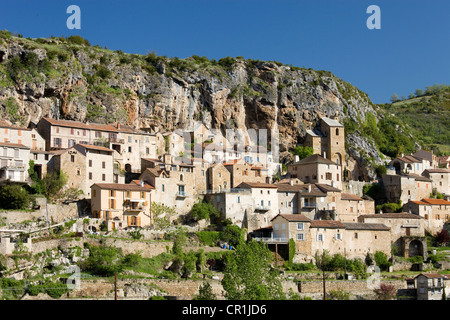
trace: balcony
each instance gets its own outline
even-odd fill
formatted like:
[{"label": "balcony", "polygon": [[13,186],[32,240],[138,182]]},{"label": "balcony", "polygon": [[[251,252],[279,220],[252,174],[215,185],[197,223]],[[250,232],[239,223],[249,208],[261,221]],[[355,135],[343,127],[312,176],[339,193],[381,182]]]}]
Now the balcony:
[{"label": "balcony", "polygon": [[273,237],[273,235],[270,237],[253,237],[251,238],[259,242],[270,243],[276,243],[287,244],[289,241],[290,240],[285,237]]},{"label": "balcony", "polygon": [[124,139],[120,139],[116,137],[112,137],[114,138],[109,138],[109,142],[111,143],[115,143],[124,144],[125,142],[125,140]]},{"label": "balcony", "polygon": [[181,191],[180,191],[176,193],[176,197],[179,197],[184,198],[189,196],[187,192]]},{"label": "balcony", "polygon": [[271,208],[268,206],[260,205],[256,205],[254,208],[255,211],[266,212],[270,210]]},{"label": "balcony", "polygon": [[145,200],[139,199],[129,199],[128,201],[127,199],[123,205],[124,210],[127,211],[134,212],[140,212],[146,209],[147,207],[147,203]]}]

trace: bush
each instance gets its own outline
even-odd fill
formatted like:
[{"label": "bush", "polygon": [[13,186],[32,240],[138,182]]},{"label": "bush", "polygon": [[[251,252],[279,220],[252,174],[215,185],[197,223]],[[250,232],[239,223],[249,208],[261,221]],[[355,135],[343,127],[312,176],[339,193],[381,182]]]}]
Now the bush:
[{"label": "bush", "polygon": [[73,44],[82,45],[91,46],[90,42],[86,39],[85,39],[78,35],[73,35],[67,38],[67,40],[68,42]]},{"label": "bush", "polygon": [[198,231],[200,232],[196,232],[196,234],[201,242],[206,245],[209,246],[215,246],[217,243],[221,238],[220,232],[216,231]]},{"label": "bush", "polygon": [[85,262],[81,263],[82,269],[86,270],[92,273],[100,276],[104,276],[108,277],[121,272],[124,266],[123,261],[123,257],[122,250],[118,248],[103,246],[89,246],[90,254],[88,258]]},{"label": "bush", "polygon": [[22,188],[21,186],[17,185],[7,185],[0,187],[0,206],[4,209],[14,209],[18,210],[25,209],[29,206],[30,202],[30,197],[27,191]]},{"label": "bush", "polygon": [[293,264],[284,265],[285,269],[295,271],[310,271],[315,269],[316,268],[314,264],[312,263],[291,263]]},{"label": "bush", "polygon": [[204,202],[199,202],[195,203],[191,210],[189,214],[190,219],[194,220],[192,221],[197,221],[205,219],[209,219],[212,217],[219,217],[220,213],[219,212],[212,204]]},{"label": "bush", "polygon": [[231,246],[236,247],[241,244],[244,243],[245,238],[245,234],[243,230],[237,226],[235,225],[227,225],[221,233],[221,240],[222,240],[230,244]]},{"label": "bush", "polygon": [[391,264],[388,260],[388,259],[387,255],[383,252],[379,251],[376,251],[374,258],[375,261],[377,266],[382,270],[387,271]]}]

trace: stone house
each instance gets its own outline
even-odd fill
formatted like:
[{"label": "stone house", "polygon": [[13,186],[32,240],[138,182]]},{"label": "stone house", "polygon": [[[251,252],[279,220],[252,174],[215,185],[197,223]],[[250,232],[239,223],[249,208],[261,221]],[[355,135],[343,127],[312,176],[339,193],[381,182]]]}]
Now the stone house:
[{"label": "stone house", "polygon": [[380,223],[385,225],[390,228],[390,240],[392,244],[398,248],[398,254],[406,258],[419,255],[423,256],[425,261],[427,258],[427,243],[425,235],[425,222],[424,218],[418,215],[405,212],[401,213],[366,214],[358,217],[358,222],[367,223]]},{"label": "stone house", "polygon": [[163,135],[165,142],[165,148],[164,153],[170,154],[170,155],[174,157],[178,157],[179,156],[185,152],[185,145],[184,134],[182,130],[181,129],[177,129],[176,131],[164,133]]},{"label": "stone house", "polygon": [[91,211],[94,218],[99,218],[104,220],[109,231],[116,229],[120,230],[138,227],[144,228],[152,226],[153,218],[151,213],[150,206],[152,199],[152,193],[153,187],[147,184],[138,184],[132,183],[128,184],[116,183],[96,183],[91,186],[92,199],[91,200]]},{"label": "stone house", "polygon": [[421,150],[418,151],[412,154],[413,156],[421,158],[429,162],[430,166],[430,168],[439,168],[439,157],[434,154],[433,151],[426,151],[421,149]]},{"label": "stone house", "polygon": [[375,204],[374,200],[366,196],[361,197],[351,194],[345,193],[341,193],[340,198],[337,202],[337,211],[336,220],[343,222],[357,222],[360,215],[369,214],[375,213]]},{"label": "stone house", "polygon": [[417,201],[410,201],[404,206],[404,210],[420,216],[424,218],[425,222],[425,227],[430,233],[435,234],[439,232],[443,229],[444,225],[450,221],[450,202],[446,200],[440,199],[424,198]]},{"label": "stone house", "polygon": [[30,158],[34,163],[34,170],[37,174],[38,178],[42,179],[48,172],[54,171],[53,160],[52,162],[53,158],[54,152],[50,151],[32,150],[30,150]]},{"label": "stone house", "polygon": [[342,166],[317,154],[314,154],[299,161],[297,161],[292,164],[288,165],[288,173],[291,178],[297,178],[306,183],[317,183],[330,185],[337,188],[342,189]]},{"label": "stone house", "polygon": [[332,255],[336,254],[340,254],[349,259],[357,258],[364,259],[368,252],[382,251],[389,255],[390,251],[390,240],[388,236],[389,228],[383,224],[373,223],[342,223],[338,221],[328,220],[312,220],[301,214],[290,214],[286,215],[280,214],[272,219],[272,236],[262,240],[268,243],[275,242],[282,244],[288,244],[289,239],[294,239],[296,248],[296,253],[294,259],[297,262],[309,262],[315,258],[315,254],[327,251]]},{"label": "stone house", "polygon": [[45,150],[45,141],[43,137],[38,133],[36,129],[32,128],[18,127],[12,125],[8,122],[0,119],[0,142],[5,142],[9,143],[22,144],[30,148],[30,150]]},{"label": "stone house", "polygon": [[450,288],[450,276],[436,273],[421,273],[414,278],[417,292],[417,300],[442,300],[444,292],[448,293]]},{"label": "stone house", "polygon": [[77,144],[72,147],[61,151],[55,154],[53,159],[54,165],[54,170],[58,172],[62,171],[68,175],[68,181],[66,186],[69,188],[76,188],[82,190],[85,198],[91,198],[91,185],[94,183],[122,183],[124,179],[117,173],[115,173],[114,168],[113,150],[100,146],[96,146],[85,144]]},{"label": "stone house", "polygon": [[441,156],[438,158],[439,168],[441,168],[450,169],[450,156]]},{"label": "stone house", "polygon": [[82,144],[99,145],[114,150],[114,157],[122,169],[128,172],[139,172],[141,157],[156,157],[156,153],[157,143],[155,134],[149,133],[126,126],[119,123],[112,124],[83,123],[78,121],[64,120],[58,120],[50,118],[42,118],[37,125],[37,130],[46,141],[46,150],[65,149],[70,148],[76,144]]},{"label": "stone house", "polygon": [[[186,214],[192,207],[197,199],[196,184],[196,175],[194,171],[195,165],[183,163],[183,162],[174,160],[170,157],[165,157],[167,162],[157,161],[149,161],[149,159],[143,159],[143,170],[139,178],[141,180],[145,181],[155,188],[154,196],[152,201],[164,204],[164,205],[175,208],[179,214]],[[152,166],[144,169],[145,166],[144,161]]]},{"label": "stone house", "polygon": [[436,189],[436,191],[442,194],[449,195],[450,195],[450,169],[440,168],[436,168],[438,169],[427,169],[421,174],[425,177],[431,180],[432,182],[432,190]]},{"label": "stone house", "polygon": [[430,193],[432,193],[432,180],[422,176],[409,174],[410,175],[389,175],[385,174],[387,175],[382,175],[382,181],[385,189],[386,197],[388,200],[388,202],[397,202],[401,201],[402,204],[406,204],[410,200],[419,200],[423,198],[429,197]]},{"label": "stone house", "polygon": [[225,191],[231,187],[231,175],[229,171],[225,167],[222,163],[215,163],[210,166],[208,170],[208,192],[219,192]]},{"label": "stone house", "polygon": [[251,165],[242,159],[238,159],[222,163],[229,172],[230,172],[231,176],[231,187],[234,188],[238,187],[241,183],[245,182],[254,183],[267,183],[268,181],[267,171],[265,168]]},{"label": "stone house", "polygon": [[0,142],[0,180],[8,180],[18,182],[28,182],[28,173],[30,154],[30,148],[22,144],[13,143],[5,142]]},{"label": "stone house", "polygon": [[394,159],[389,162],[389,166],[395,167],[396,174],[412,174],[421,175],[424,170],[434,168],[434,165],[437,165],[437,159],[432,155],[431,159],[426,155],[422,152],[418,152],[418,153],[410,155],[403,155]]}]

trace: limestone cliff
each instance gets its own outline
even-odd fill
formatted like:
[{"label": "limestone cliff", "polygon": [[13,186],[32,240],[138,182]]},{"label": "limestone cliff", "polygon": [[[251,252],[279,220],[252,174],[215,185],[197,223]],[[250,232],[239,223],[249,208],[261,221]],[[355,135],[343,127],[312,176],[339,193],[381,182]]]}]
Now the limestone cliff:
[{"label": "limestone cliff", "polygon": [[[280,135],[280,146],[281,158],[288,162],[291,158],[288,150],[302,143],[306,130],[314,127],[320,116],[337,117],[343,123],[364,123],[366,114],[373,113],[378,119],[377,108],[365,93],[328,72],[283,65],[279,62],[248,60],[241,58],[224,58],[217,61],[195,56],[184,59],[162,57],[154,54],[140,55],[125,53],[79,43],[62,38],[38,39],[23,39],[2,32],[0,39],[0,103],[2,116],[24,126],[45,116],[57,118],[96,122],[122,122],[141,128],[151,128],[156,131],[167,131],[179,128],[188,128],[196,121],[203,121],[207,127],[221,129],[278,128]],[[375,155],[376,163],[382,162],[376,146],[356,132],[347,139],[349,150],[357,150],[359,144]],[[358,152],[352,152],[355,166],[359,166],[363,163]],[[373,176],[373,172],[364,171],[363,175]]]}]

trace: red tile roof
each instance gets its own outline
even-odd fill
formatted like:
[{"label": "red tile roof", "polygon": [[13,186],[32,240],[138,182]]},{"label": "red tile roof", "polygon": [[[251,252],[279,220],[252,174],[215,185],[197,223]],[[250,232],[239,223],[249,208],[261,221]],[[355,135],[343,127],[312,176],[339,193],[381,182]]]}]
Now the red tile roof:
[{"label": "red tile roof", "polygon": [[154,188],[145,187],[142,187],[133,183],[129,184],[111,183],[95,183],[90,187],[97,186],[102,189],[116,190],[125,191],[151,191],[149,190]]},{"label": "red tile roof", "polygon": [[428,204],[433,205],[450,205],[450,202],[442,199],[438,199],[426,198],[427,199],[422,199],[422,201]]},{"label": "red tile roof", "polygon": [[238,188],[242,188],[246,189],[251,188],[271,188],[276,189],[278,188],[277,185],[265,183],[261,183],[253,182],[255,183],[249,182],[243,182],[236,187]]},{"label": "red tile roof", "polygon": [[30,149],[30,148],[22,144],[11,143],[7,142],[0,142],[0,146],[13,147],[15,148]]},{"label": "red tile roof", "polygon": [[362,201],[363,199],[353,194],[343,193],[341,195],[341,200],[359,201]]},{"label": "red tile roof", "polygon": [[296,222],[296,221],[305,222],[311,222],[311,219],[310,219],[305,216],[301,214],[279,214],[270,220],[272,221],[277,217],[279,216],[284,218],[289,221]]},{"label": "red tile roof", "polygon": [[318,228],[345,228],[345,227],[341,222],[333,220],[311,220],[311,227]]}]

